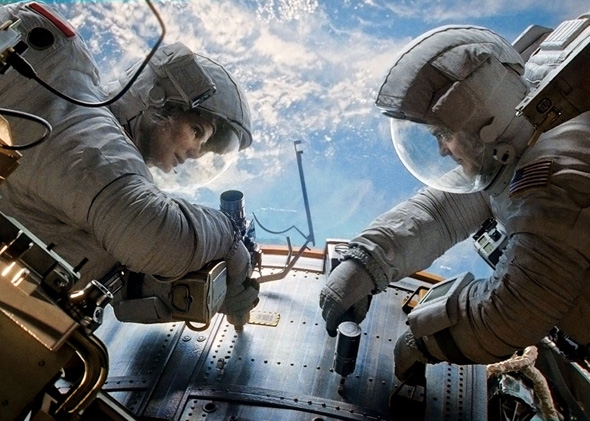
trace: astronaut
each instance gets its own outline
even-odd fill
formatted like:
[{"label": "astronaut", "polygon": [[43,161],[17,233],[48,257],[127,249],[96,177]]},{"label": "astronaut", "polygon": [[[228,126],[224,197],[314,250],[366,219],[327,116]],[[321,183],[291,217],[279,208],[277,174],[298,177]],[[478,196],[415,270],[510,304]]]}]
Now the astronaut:
[{"label": "astronaut", "polygon": [[389,284],[426,268],[447,250],[476,231],[486,219],[493,217],[505,226],[509,241],[491,277],[463,282],[445,308],[450,316],[434,327],[426,325],[428,318],[416,322],[398,338],[394,349],[395,375],[404,380],[420,363],[446,361],[459,364],[490,363],[506,359],[516,351],[537,343],[555,326],[584,347],[590,343],[590,241],[587,234],[590,223],[590,154],[587,143],[590,136],[590,112],[585,112],[541,134],[536,143],[530,140],[537,135],[532,124],[522,115],[517,115],[515,108],[539,82],[512,45],[490,30],[473,26],[445,26],[427,32],[406,46],[397,56],[378,93],[376,104],[390,120],[392,138],[397,154],[408,169],[427,186],[411,198],[378,217],[352,241],[342,261],[331,273],[320,295],[320,303],[328,332],[333,335],[339,322],[351,314],[359,323],[365,316],[370,296],[385,291]]},{"label": "astronaut", "polygon": [[[209,155],[233,156],[251,144],[250,113],[244,94],[234,78],[220,65],[205,57],[195,54],[181,43],[160,47],[129,92],[109,107],[83,107],[63,100],[11,69],[0,77],[0,89],[3,106],[39,115],[51,123],[54,132],[44,142],[23,152],[22,164],[1,189],[0,211],[15,218],[48,244],[55,244],[55,251],[73,265],[89,259],[80,269],[81,285],[100,278],[113,268],[122,265],[134,273],[147,275],[133,280],[114,297],[115,314],[122,320],[148,323],[170,321],[167,284],[199,269],[209,262],[224,259],[227,265],[227,292],[221,310],[232,320],[242,320],[257,301],[258,290],[254,282],[246,282],[251,271],[250,257],[232,220],[222,212],[173,197],[156,186],[148,165],[160,168],[164,174],[186,167],[198,169],[197,158]],[[60,92],[82,101],[98,103],[131,78],[137,65],[106,88],[101,82],[97,68],[82,39],[56,11],[40,2],[7,5],[0,9],[1,21],[21,19],[20,29],[28,48],[22,54],[41,78]],[[34,125],[16,121],[12,130],[25,140],[38,137]],[[138,306],[125,306],[130,287],[134,289],[135,297],[154,296],[159,298]],[[231,158],[218,167],[224,168]]]}]

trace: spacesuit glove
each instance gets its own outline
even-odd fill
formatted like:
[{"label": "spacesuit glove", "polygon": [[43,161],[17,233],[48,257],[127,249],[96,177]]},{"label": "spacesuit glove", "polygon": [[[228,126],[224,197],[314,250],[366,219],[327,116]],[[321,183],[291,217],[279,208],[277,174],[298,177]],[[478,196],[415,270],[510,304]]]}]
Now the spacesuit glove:
[{"label": "spacesuit glove", "polygon": [[372,291],[375,290],[375,285],[369,273],[364,269],[362,265],[353,260],[346,260],[342,262],[331,272],[325,285],[321,291],[319,303],[322,310],[322,315],[326,323],[326,329],[329,335],[333,337],[336,336],[336,330],[339,324],[344,321],[352,321],[359,323],[363,321],[369,308]]},{"label": "spacesuit glove", "polygon": [[227,316],[228,322],[237,327],[241,327],[247,323],[249,319],[249,313],[258,303],[259,284],[254,280],[250,278],[252,271],[250,254],[241,240],[236,240],[225,259],[227,268],[227,288],[226,295],[219,311]]},{"label": "spacesuit glove", "polygon": [[414,374],[423,372],[424,366],[429,360],[420,350],[412,333],[410,330],[406,330],[397,340],[394,349],[394,366],[395,376],[402,381],[406,380]]}]

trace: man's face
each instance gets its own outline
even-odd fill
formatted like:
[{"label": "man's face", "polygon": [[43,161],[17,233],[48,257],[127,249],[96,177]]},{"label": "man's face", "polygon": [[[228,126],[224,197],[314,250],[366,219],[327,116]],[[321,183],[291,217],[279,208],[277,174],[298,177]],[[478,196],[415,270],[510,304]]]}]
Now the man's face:
[{"label": "man's face", "polygon": [[155,166],[167,173],[188,159],[197,159],[206,152],[205,143],[211,138],[214,133],[214,126],[204,118],[191,112],[186,112],[176,117],[172,118],[163,125],[154,127],[154,131],[150,144],[149,153],[147,157],[148,164]]},{"label": "man's face", "polygon": [[475,176],[482,170],[482,149],[474,136],[464,132],[460,132],[456,133],[444,128],[432,128],[431,132],[435,137],[438,143],[440,156],[450,156],[456,163],[462,167],[465,173],[470,176]]}]

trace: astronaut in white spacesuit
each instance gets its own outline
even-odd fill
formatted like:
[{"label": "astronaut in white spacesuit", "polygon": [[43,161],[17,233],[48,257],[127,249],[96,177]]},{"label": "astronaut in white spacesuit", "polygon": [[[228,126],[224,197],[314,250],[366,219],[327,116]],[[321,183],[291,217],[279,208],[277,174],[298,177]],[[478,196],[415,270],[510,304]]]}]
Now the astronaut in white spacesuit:
[{"label": "astronaut in white spacesuit", "polygon": [[509,240],[492,276],[464,283],[447,309],[452,315],[436,328],[417,321],[398,339],[394,350],[395,374],[400,379],[406,378],[416,363],[444,361],[461,364],[496,362],[508,358],[515,351],[537,343],[555,326],[584,347],[590,344],[590,201],[590,112],[585,112],[542,134],[535,143],[530,143],[535,127],[522,115],[517,115],[514,110],[533,86],[534,71],[525,74],[525,63],[512,45],[490,30],[471,26],[446,26],[429,31],[412,42],[400,52],[379,91],[376,104],[390,120],[394,146],[404,165],[427,186],[413,197],[378,217],[352,241],[342,261],[331,273],[320,295],[320,303],[328,332],[333,334],[345,313],[352,309],[357,322],[362,321],[366,313],[368,297],[386,290],[388,284],[425,269],[448,249],[473,234],[487,218],[493,217],[505,226]]},{"label": "astronaut in white spacesuit", "polygon": [[[160,48],[129,91],[110,107],[91,108],[75,105],[57,97],[11,69],[0,77],[0,89],[3,106],[31,113],[46,119],[54,127],[51,136],[39,145],[24,151],[20,166],[1,187],[0,211],[18,220],[74,266],[87,257],[88,261],[80,270],[81,284],[98,279],[120,264],[134,272],[150,275],[135,298],[152,295],[160,298],[130,307],[125,305],[126,288],[115,296],[114,307],[118,318],[149,323],[170,320],[166,281],[177,280],[215,260],[225,260],[227,264],[227,292],[221,310],[234,320],[241,320],[257,302],[257,284],[246,282],[251,270],[250,256],[232,220],[221,211],[193,204],[165,193],[155,185],[148,164],[167,172],[185,166],[197,165],[195,159],[209,151],[231,155],[251,144],[250,113],[244,94],[232,76],[220,65],[205,57],[193,53],[181,43]],[[66,95],[87,102],[101,102],[108,96],[99,78],[98,71],[82,39],[53,9],[38,2],[7,5],[0,8],[1,21],[22,19],[19,29],[28,48],[22,54],[41,78]],[[30,123],[16,121],[11,130],[21,138],[32,139],[38,136]],[[135,67],[107,88],[116,91],[134,73]]]}]

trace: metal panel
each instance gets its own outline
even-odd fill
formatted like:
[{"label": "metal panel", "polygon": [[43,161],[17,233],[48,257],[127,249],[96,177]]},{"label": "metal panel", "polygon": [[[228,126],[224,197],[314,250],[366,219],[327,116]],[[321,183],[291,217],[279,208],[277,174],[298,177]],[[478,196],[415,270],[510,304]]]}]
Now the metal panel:
[{"label": "metal panel", "polygon": [[110,306],[105,311],[104,321],[101,327],[96,331],[96,335],[105,343],[109,352],[109,376],[103,388],[134,413],[140,413],[144,409],[174,350],[180,336],[185,328],[183,323],[172,323],[147,325],[131,323],[123,323],[116,320]]},{"label": "metal panel", "polygon": [[461,366],[445,363],[440,363],[426,366],[426,407],[425,420],[430,421],[487,421],[487,374],[485,365],[469,365]]},{"label": "metal panel", "polygon": [[249,324],[237,333],[222,315],[216,315],[206,332],[191,331],[182,324],[149,325],[123,324],[113,319],[112,312],[107,315],[108,320],[97,333],[110,349],[111,368],[106,390],[137,415],[168,420],[215,420],[244,419],[259,420],[396,419],[388,407],[389,394],[399,385],[393,374],[393,346],[398,335],[405,327],[406,314],[401,309],[404,299],[423,282],[408,279],[384,293],[374,296],[367,319],[361,323],[362,333],[355,371],[347,377],[343,392],[339,393],[340,376],[332,370],[336,338],[328,337],[318,303],[319,294],[326,277],[317,271],[293,270],[282,280],[261,284],[260,302],[256,310],[279,317],[277,325]]},{"label": "metal panel", "polygon": [[13,420],[23,416],[32,404],[33,400],[46,385],[52,383],[51,381],[75,352],[67,343],[57,350],[50,350],[34,337],[12,318],[7,316],[4,312],[0,310],[0,359],[2,363],[0,367],[0,414],[0,420]]}]

